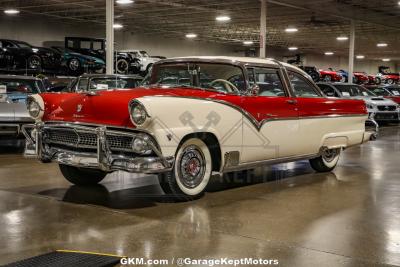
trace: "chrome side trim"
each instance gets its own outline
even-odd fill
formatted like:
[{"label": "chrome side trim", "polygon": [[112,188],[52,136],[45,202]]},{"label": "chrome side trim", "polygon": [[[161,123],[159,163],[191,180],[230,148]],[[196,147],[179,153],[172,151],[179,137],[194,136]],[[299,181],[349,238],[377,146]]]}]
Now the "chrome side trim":
[{"label": "chrome side trim", "polygon": [[224,166],[222,173],[239,171],[248,169],[252,169],[258,167],[266,165],[270,165],[284,163],[296,161],[303,160],[311,159],[320,156],[320,152],[316,154],[311,154],[298,156],[288,157],[279,158],[266,160],[252,162],[244,163],[240,164],[236,166]]},{"label": "chrome side trim", "polygon": [[203,98],[187,96],[180,96],[158,95],[154,95],[152,96],[143,96],[143,98],[156,97],[168,97],[177,98],[192,99],[205,101],[209,101],[225,105],[230,107],[238,111],[251,122],[254,127],[259,131],[260,131],[263,125],[269,122],[274,121],[302,120],[307,119],[331,118],[350,117],[367,117],[367,114],[338,114],[322,115],[314,116],[292,117],[269,118],[261,121],[257,121],[250,113],[238,106],[226,101],[217,99],[209,98]]},{"label": "chrome side trim", "polygon": [[0,122],[0,127],[6,127],[15,128],[15,131],[5,131],[0,129],[0,135],[14,134],[19,135],[21,131],[21,126],[18,124],[11,124],[5,123],[7,124],[1,124]]}]

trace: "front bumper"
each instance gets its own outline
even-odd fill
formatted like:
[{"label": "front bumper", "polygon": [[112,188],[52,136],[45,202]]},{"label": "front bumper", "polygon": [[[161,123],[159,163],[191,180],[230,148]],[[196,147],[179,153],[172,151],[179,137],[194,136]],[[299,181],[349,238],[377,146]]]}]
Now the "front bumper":
[{"label": "front bumper", "polygon": [[365,124],[365,130],[363,138],[363,143],[370,141],[374,141],[377,139],[379,132],[379,127],[378,123],[374,120],[372,119],[368,119]]},{"label": "front bumper", "polygon": [[381,112],[377,111],[375,112],[370,112],[369,114],[369,118],[374,120],[377,121],[399,121],[400,119],[400,117],[399,112]]},{"label": "front bumper", "polygon": [[[155,144],[149,145],[156,156],[138,156],[134,157],[117,153],[110,149],[107,139],[108,135],[116,136],[119,135],[126,137],[130,136],[133,138],[137,137],[137,133],[130,133],[123,131],[117,131],[108,129],[104,126],[89,127],[71,124],[54,124],[48,125],[41,123],[26,125],[22,126],[22,132],[27,139],[27,143],[25,152],[25,156],[33,156],[38,158],[43,162],[49,162],[54,161],[58,163],[76,167],[98,169],[106,172],[121,171],[136,173],[159,173],[171,171],[174,163],[174,157],[163,157],[160,151]],[[86,152],[81,150],[79,145],[74,148],[66,148],[54,147],[46,141],[45,133],[46,129],[60,129],[65,128],[75,131],[78,135],[78,131],[90,131],[96,134],[97,146],[94,152]]]},{"label": "front bumper", "polygon": [[21,136],[22,132],[22,128],[25,123],[32,123],[30,122],[23,122],[11,121],[7,121],[5,122],[0,122],[0,136],[11,136],[16,137]]}]

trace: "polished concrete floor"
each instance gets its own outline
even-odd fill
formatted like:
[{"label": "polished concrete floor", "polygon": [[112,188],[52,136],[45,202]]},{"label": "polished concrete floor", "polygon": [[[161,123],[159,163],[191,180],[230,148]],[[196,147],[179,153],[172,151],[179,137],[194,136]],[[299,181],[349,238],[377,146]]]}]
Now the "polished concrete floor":
[{"label": "polished concrete floor", "polygon": [[91,188],[72,186],[64,180],[55,164],[40,164],[34,160],[24,159],[14,147],[0,146],[0,264],[6,263],[58,249],[78,250],[157,259],[169,259],[181,257],[202,258],[228,257],[232,258],[257,257],[278,259],[281,266],[400,266],[400,127],[382,128],[380,140],[346,150],[333,173],[318,174],[311,171],[307,161],[271,166],[249,172],[247,177],[227,178],[215,178],[207,193],[201,200],[185,203],[173,203],[163,195],[155,177],[151,176],[146,177],[115,173],[106,178],[101,185]]}]

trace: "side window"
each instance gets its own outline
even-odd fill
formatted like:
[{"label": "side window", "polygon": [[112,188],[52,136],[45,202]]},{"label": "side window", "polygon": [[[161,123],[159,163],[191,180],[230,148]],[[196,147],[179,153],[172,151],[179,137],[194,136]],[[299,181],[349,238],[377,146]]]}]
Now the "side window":
[{"label": "side window", "polygon": [[279,74],[279,70],[275,69],[262,68],[258,67],[248,68],[249,79],[250,85],[255,83],[259,86],[259,91],[258,96],[286,96],[286,94]]},{"label": "side window", "polygon": [[293,88],[294,92],[297,97],[320,97],[320,95],[311,83],[304,77],[301,74],[290,71],[288,71],[289,78]]},{"label": "side window", "polygon": [[79,81],[77,90],[80,91],[86,91],[88,87],[88,78],[81,78]]},{"label": "side window", "polygon": [[331,87],[328,85],[320,84],[318,85],[319,87],[326,96],[331,97],[338,97],[338,96],[335,90]]}]

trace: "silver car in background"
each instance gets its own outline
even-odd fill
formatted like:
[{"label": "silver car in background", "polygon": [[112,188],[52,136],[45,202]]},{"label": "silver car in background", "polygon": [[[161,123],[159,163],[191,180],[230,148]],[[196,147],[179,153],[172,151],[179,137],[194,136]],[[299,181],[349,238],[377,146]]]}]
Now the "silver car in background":
[{"label": "silver car in background", "polygon": [[43,82],[38,78],[26,76],[4,75],[0,75],[0,137],[8,136],[9,137],[15,137],[22,136],[21,129],[24,124],[32,123],[33,121],[29,115],[26,106],[26,100],[29,95],[45,92],[45,88]]},{"label": "silver car in background", "polygon": [[354,99],[361,99],[365,101],[367,109],[369,114],[369,118],[378,122],[398,122],[400,119],[399,115],[400,111],[399,105],[395,102],[389,99],[378,96],[372,92],[361,85],[341,83],[317,83],[321,90],[329,97],[349,98]]}]

